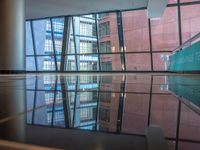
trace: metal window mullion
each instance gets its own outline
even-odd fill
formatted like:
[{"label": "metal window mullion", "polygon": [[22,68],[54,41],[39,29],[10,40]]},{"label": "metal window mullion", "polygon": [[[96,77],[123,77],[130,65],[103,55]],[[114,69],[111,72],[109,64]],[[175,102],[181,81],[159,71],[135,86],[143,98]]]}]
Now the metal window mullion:
[{"label": "metal window mullion", "polygon": [[181,11],[180,4],[180,0],[177,1],[178,5],[177,7],[178,15],[178,24],[179,38],[179,45],[182,45],[182,41],[183,43],[182,38],[182,28],[181,21],[182,23],[181,18]]},{"label": "metal window mullion", "polygon": [[120,11],[116,12],[117,18],[118,34],[119,47],[121,62],[121,69],[122,71],[126,71],[126,61],[125,52],[124,39],[123,26],[122,17],[122,13],[123,12]]},{"label": "metal window mullion", "polygon": [[32,120],[31,124],[34,124],[35,116],[36,106],[37,96],[37,92],[38,80],[37,75],[35,79],[35,84],[34,97],[33,107],[32,114]]},{"label": "metal window mullion", "polygon": [[37,56],[36,47],[35,40],[35,36],[33,26],[33,22],[31,19],[30,23],[31,31],[32,41],[33,47],[34,57],[35,63],[36,71],[38,71],[38,64],[36,56]]},{"label": "metal window mullion", "polygon": [[188,5],[186,6],[191,5],[196,5],[200,4],[200,1],[192,1],[190,2],[186,2],[178,3],[182,6]]},{"label": "metal window mullion", "polygon": [[147,126],[149,127],[150,126],[151,116],[151,111],[152,101],[152,97],[153,83],[153,77],[151,74],[151,82],[150,89],[149,102],[148,116]]},{"label": "metal window mullion", "polygon": [[53,47],[54,59],[56,71],[58,71],[58,67],[57,64],[58,66],[57,61],[56,52],[55,39],[54,28],[52,18],[50,18],[51,30],[51,34]]},{"label": "metal window mullion", "polygon": [[101,88],[100,84],[101,86],[100,76],[98,76],[98,81],[99,79],[98,85],[99,83],[98,88],[98,94],[97,98],[98,102],[97,100],[97,105],[96,118],[96,132],[98,129],[99,120],[98,122],[99,119],[99,110],[100,106],[99,108],[100,104],[100,86]]},{"label": "metal window mullion", "polygon": [[[141,51],[139,52],[124,52],[127,54],[142,54],[140,53],[145,54],[150,54],[150,52],[146,51]],[[26,55],[26,57],[42,56],[55,56],[53,55],[44,54],[38,55],[33,55],[35,54],[31,55]],[[114,54],[112,55],[120,54],[120,52],[114,52],[116,53],[109,52],[105,52],[107,53],[100,53],[100,54],[105,55]],[[152,51],[152,53],[171,53],[174,51]],[[86,55],[99,54],[97,53],[83,53],[79,54],[76,55]],[[58,54],[56,54],[56,56],[61,56]],[[69,55],[75,55],[73,54],[66,54]]]},{"label": "metal window mullion", "polygon": [[77,46],[76,37],[75,30],[76,32],[74,22],[74,17],[72,17],[72,23],[73,37],[74,41],[75,55],[76,67],[76,71],[79,71],[78,64],[77,50]]},{"label": "metal window mullion", "polygon": [[117,122],[117,133],[120,133],[122,129],[123,115],[124,109],[125,95],[126,94],[125,91],[126,87],[125,89],[126,85],[126,75],[123,75],[122,78],[120,90],[119,103],[118,111]]},{"label": "metal window mullion", "polygon": [[180,125],[181,111],[181,102],[179,99],[178,104],[177,116],[177,120],[176,133],[176,137],[175,150],[178,150],[179,141],[179,137]]},{"label": "metal window mullion", "polygon": [[75,91],[74,104],[74,108],[73,121],[73,127],[75,127],[75,122],[76,114],[76,110],[77,98],[77,94],[78,92],[77,91],[79,83],[78,78],[78,76],[76,76],[76,82]]},{"label": "metal window mullion", "polygon": [[56,76],[54,90],[54,96],[52,110],[52,116],[51,120],[52,118],[51,123],[51,127],[53,127],[54,123],[54,115],[55,107],[57,92],[57,88],[58,80],[58,76]]},{"label": "metal window mullion", "polygon": [[68,48],[70,36],[70,27],[71,17],[64,17],[64,29],[63,34],[62,47],[61,60],[60,71],[64,71],[65,69],[64,70],[65,66],[65,57],[68,51]]},{"label": "metal window mullion", "polygon": [[66,93],[67,89],[66,91],[67,88],[65,82],[66,84],[66,78],[62,77],[61,78],[61,90],[63,102],[64,117],[65,121],[65,127],[68,128],[70,127],[70,119],[71,121],[70,117],[70,113],[69,100],[67,92]]},{"label": "metal window mullion", "polygon": [[60,71],[64,71],[65,57],[66,51],[67,45],[66,47],[67,43],[67,37],[68,31],[67,33],[68,27],[65,26],[69,26],[67,24],[67,20],[66,22],[67,18],[65,16],[64,18],[64,27],[63,36],[62,45],[61,60]]},{"label": "metal window mullion", "polygon": [[95,24],[96,30],[97,44],[97,49],[98,57],[98,61],[99,71],[101,71],[101,67],[100,56],[100,47],[99,34],[98,30],[99,31],[97,16],[97,14],[95,14]]},{"label": "metal window mullion", "polygon": [[154,71],[154,67],[153,62],[154,61],[153,58],[153,54],[152,43],[152,39],[151,26],[151,21],[152,20],[148,19],[148,23],[149,35],[149,42],[150,46],[149,44],[150,48],[150,52],[151,64],[151,71]]}]

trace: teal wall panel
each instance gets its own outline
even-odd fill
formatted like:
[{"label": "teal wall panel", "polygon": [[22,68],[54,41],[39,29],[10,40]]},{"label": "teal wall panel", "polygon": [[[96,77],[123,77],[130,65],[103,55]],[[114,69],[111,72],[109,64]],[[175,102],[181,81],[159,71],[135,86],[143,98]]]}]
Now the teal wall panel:
[{"label": "teal wall panel", "polygon": [[175,53],[174,55],[170,56],[169,61],[170,61],[168,69],[170,71],[200,71],[200,41],[180,51]]},{"label": "teal wall panel", "polygon": [[200,108],[200,81],[199,79],[191,78],[183,76],[169,76],[168,79],[169,87],[169,91],[173,92],[175,94],[181,97],[183,97],[194,104]]}]

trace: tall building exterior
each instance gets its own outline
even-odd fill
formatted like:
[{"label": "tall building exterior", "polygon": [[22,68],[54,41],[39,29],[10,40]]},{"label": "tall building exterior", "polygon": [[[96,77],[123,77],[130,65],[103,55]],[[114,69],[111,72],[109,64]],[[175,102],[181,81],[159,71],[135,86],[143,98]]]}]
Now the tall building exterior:
[{"label": "tall building exterior", "polygon": [[[66,62],[65,69],[73,71],[77,69],[82,71],[87,70],[98,70],[98,55],[88,55],[88,54],[97,52],[97,39],[95,29],[95,20],[93,15],[86,15],[79,17],[73,17],[71,22],[70,33],[69,46],[66,58]],[[38,55],[36,62],[38,70],[56,70],[56,66],[59,70],[60,67],[62,44],[64,25],[64,18],[56,18],[33,22],[33,24],[27,23],[27,32],[31,30],[32,34],[34,34],[34,37],[40,38],[40,41],[34,41],[29,37],[32,37],[28,34],[27,35],[27,45],[31,45],[32,42],[36,42],[37,55]],[[95,115],[97,107],[97,93],[94,89],[98,90],[97,78],[85,76],[81,76],[80,79],[72,78],[66,80],[65,90],[70,91],[67,96],[69,112],[73,112],[68,114],[71,121],[70,124],[72,127],[93,129],[96,121]],[[60,81],[62,79],[54,79],[50,76],[46,76],[46,78],[40,79],[35,79],[40,83],[39,88],[37,84],[35,88],[38,90],[42,89],[43,91],[37,93],[40,104],[37,105],[48,105],[39,111],[36,115],[35,120],[29,121],[36,124],[38,123],[43,124],[63,127],[65,125],[64,110],[62,92],[57,92],[55,93],[51,90],[61,90],[62,88]],[[27,57],[27,69],[32,68],[35,60],[30,61],[31,55]],[[31,47],[27,47],[28,51],[27,50],[28,55],[31,51]],[[38,113],[43,112],[42,114],[46,114],[46,116],[40,116]],[[92,92],[84,92],[85,91],[92,90]],[[77,92],[77,89],[82,92]],[[74,107],[76,108],[74,113]]]}]

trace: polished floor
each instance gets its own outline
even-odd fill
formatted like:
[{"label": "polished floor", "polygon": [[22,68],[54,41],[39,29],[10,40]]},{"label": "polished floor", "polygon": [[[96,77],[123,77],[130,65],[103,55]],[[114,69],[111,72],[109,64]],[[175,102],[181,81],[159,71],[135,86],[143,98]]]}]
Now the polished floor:
[{"label": "polished floor", "polygon": [[187,74],[183,75],[177,74],[129,74],[38,74],[16,75],[0,75],[0,139],[40,146],[55,148],[70,149],[109,149],[138,149],[143,150],[147,149],[146,138],[147,128],[151,126],[159,126],[162,130],[170,150],[200,150],[200,76]]}]

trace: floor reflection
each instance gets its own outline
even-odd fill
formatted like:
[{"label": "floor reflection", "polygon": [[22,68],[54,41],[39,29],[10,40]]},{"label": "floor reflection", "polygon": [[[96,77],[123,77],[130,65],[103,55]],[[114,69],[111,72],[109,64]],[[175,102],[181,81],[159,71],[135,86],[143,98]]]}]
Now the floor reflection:
[{"label": "floor reflection", "polygon": [[[139,135],[144,136],[146,128],[151,125],[157,125],[161,126],[165,136],[169,142],[170,147],[178,148],[178,143],[182,146],[191,143],[195,144],[200,143],[200,118],[198,112],[196,112],[184,101],[180,101],[181,97],[187,99],[189,103],[193,103],[195,107],[199,106],[200,92],[200,78],[195,77],[195,78],[176,76],[141,75],[131,75],[119,74],[114,76],[106,75],[80,75],[67,76],[61,75],[57,76],[53,75],[31,76],[27,76],[26,83],[27,109],[27,124],[64,128],[71,128],[98,131],[107,132],[113,132],[117,133]],[[186,83],[184,78],[188,78]],[[186,89],[186,95],[184,92]]]}]

